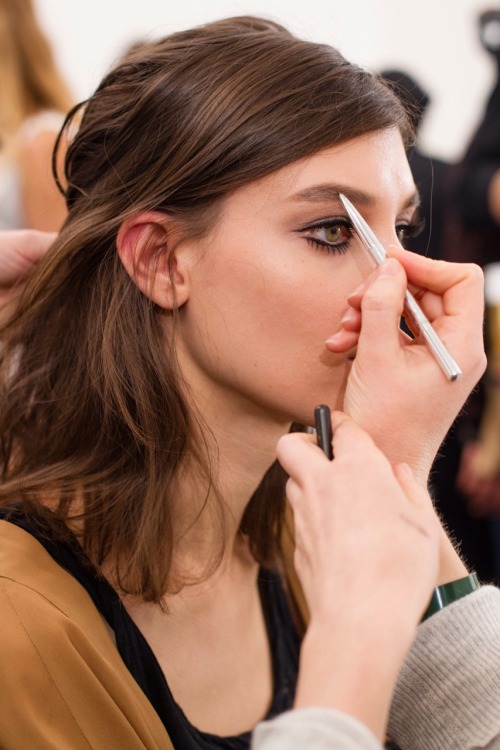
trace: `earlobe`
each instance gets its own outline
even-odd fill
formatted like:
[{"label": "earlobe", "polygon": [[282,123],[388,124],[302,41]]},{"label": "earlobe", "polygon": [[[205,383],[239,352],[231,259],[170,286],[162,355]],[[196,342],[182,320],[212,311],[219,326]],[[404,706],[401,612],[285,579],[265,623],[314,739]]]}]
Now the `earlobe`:
[{"label": "earlobe", "polygon": [[189,264],[183,262],[183,254],[178,248],[179,229],[175,221],[165,214],[151,211],[135,215],[124,221],[119,230],[116,241],[118,253],[125,269],[138,288],[157,305],[165,309],[175,309],[183,305],[189,297]]}]

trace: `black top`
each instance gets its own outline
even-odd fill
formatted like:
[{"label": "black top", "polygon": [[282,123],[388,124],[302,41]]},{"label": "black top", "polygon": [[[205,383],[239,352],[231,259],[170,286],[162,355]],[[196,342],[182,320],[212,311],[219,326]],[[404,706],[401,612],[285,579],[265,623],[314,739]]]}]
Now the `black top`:
[{"label": "black top", "polygon": [[[165,677],[149,645],[123,606],[116,591],[102,578],[89,561],[75,537],[70,537],[68,542],[53,541],[46,525],[41,520],[30,518],[18,510],[0,508],[0,517],[31,533],[57,563],[71,574],[89,594],[98,610],[114,632],[117,648],[126,666],[155,709],[163,723],[174,746],[182,750],[247,750],[250,746],[250,732],[230,737],[221,737],[197,730],[188,720],[173,698]],[[258,578],[259,591],[266,623],[273,662],[274,694],[267,718],[274,716],[292,707],[297,678],[300,639],[294,626],[280,577],[277,572],[261,569]]]}]

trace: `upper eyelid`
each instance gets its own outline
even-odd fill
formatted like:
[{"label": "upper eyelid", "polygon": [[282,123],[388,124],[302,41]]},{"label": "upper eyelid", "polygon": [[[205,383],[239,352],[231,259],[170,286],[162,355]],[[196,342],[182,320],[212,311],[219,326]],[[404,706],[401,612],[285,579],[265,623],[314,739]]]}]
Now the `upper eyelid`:
[{"label": "upper eyelid", "polygon": [[305,225],[297,231],[305,231],[308,229],[318,228],[324,226],[328,224],[333,224],[337,223],[350,229],[355,230],[350,220],[347,216],[332,216],[330,217],[326,217],[322,219],[316,220]]},{"label": "upper eyelid", "polygon": [[[354,229],[351,221],[348,216],[329,216],[308,223],[302,226],[303,227],[297,231],[302,231],[309,228],[313,228],[330,223],[339,223]],[[395,221],[395,226],[402,224],[410,224],[419,223],[423,217],[419,215],[419,211],[413,211],[411,216],[405,217],[397,217]]]}]

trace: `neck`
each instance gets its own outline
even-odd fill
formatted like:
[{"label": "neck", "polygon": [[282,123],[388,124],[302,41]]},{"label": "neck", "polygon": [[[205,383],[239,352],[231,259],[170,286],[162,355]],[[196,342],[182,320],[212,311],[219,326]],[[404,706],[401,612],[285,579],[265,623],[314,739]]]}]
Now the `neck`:
[{"label": "neck", "polygon": [[[275,448],[278,438],[289,430],[289,423],[271,419],[268,414],[245,408],[226,397],[219,400],[212,393],[209,403],[200,406],[198,398],[198,410],[203,420],[203,434],[213,478],[213,486],[207,490],[207,480],[200,478],[198,474],[186,467],[179,479],[176,514],[179,523],[176,531],[177,549],[176,557],[184,571],[195,571],[206,565],[219,545],[215,543],[220,537],[222,527],[225,544],[224,558],[233,559],[241,553],[241,535],[239,531],[246,506],[265,473],[275,460]],[[221,515],[218,509],[222,509],[224,522],[221,527]]]}]

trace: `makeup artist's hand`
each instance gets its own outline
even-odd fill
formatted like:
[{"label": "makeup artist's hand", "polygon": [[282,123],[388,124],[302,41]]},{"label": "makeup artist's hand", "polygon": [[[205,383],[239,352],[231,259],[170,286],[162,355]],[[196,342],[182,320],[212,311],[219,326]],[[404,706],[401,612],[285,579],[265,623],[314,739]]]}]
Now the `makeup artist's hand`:
[{"label": "makeup artist's hand", "polygon": [[4,316],[6,312],[6,306],[14,300],[32,270],[47,251],[56,238],[56,234],[32,230],[0,231],[0,316]]},{"label": "makeup artist's hand", "polygon": [[390,607],[393,589],[401,585],[401,591],[394,598],[394,607],[398,609],[398,597],[412,581],[411,594],[404,613],[416,625],[428,604],[437,576],[437,547],[439,527],[428,491],[419,484],[408,466],[403,464],[393,467],[366,431],[343,412],[333,412],[332,421],[334,461],[330,461],[317,445],[315,436],[298,432],[285,434],[277,443],[277,457],[289,476],[286,492],[294,512],[296,551],[295,563],[313,616],[333,609],[354,606],[360,598],[369,609],[368,601],[388,596],[384,604]]},{"label": "makeup artist's hand", "polygon": [[[389,251],[391,256],[349,300],[352,316],[336,337],[326,344],[331,351],[342,351],[358,337],[357,353],[348,379],[344,407],[357,423],[367,430],[392,463],[406,462],[410,465],[419,481],[425,485],[436,453],[450,426],[485,369],[486,361],[483,345],[483,275],[479,267],[472,264],[454,263],[433,260],[392,246]],[[462,378],[449,382],[420,336],[412,341],[399,330],[398,325],[403,308],[407,277],[421,306],[441,339],[463,371]]]},{"label": "makeup artist's hand", "polygon": [[[477,265],[437,261],[394,247],[389,250],[392,258],[383,265],[349,301],[354,314],[348,324],[350,332],[341,332],[337,339],[326,346],[333,351],[342,351],[346,343],[341,341],[344,335],[352,339],[357,324],[359,335],[357,352],[348,380],[344,403],[345,410],[368,431],[392,463],[408,462],[421,485],[426,486],[433,460],[449,428],[485,369],[486,361],[483,345],[483,274]],[[421,306],[441,339],[463,371],[462,378],[450,383],[420,337],[412,341],[398,329],[407,281],[407,277]],[[443,527],[441,533],[439,584],[463,577],[468,572]]]},{"label": "makeup artist's hand", "polygon": [[332,415],[334,460],[328,460],[310,435],[292,433],[281,438],[277,447],[278,458],[290,477],[287,486],[287,495],[294,511],[296,547],[295,564],[310,608],[311,620],[303,645],[296,706],[331,706],[356,716],[382,738],[395,679],[435,586],[438,568],[439,527],[428,492],[418,484],[407,466],[392,466],[367,433],[345,415],[337,412]]}]

